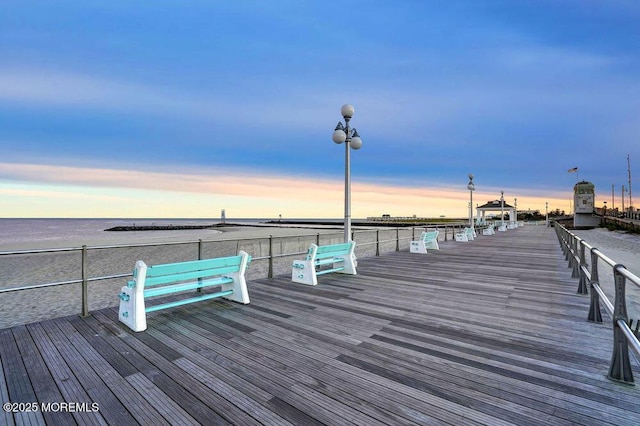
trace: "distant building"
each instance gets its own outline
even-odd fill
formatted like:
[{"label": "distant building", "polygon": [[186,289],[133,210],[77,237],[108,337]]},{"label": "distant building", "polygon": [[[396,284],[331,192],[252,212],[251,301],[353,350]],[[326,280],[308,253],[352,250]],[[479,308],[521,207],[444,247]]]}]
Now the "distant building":
[{"label": "distant building", "polygon": [[595,213],[595,186],[590,182],[582,181],[574,184],[574,228],[590,229],[599,226],[600,222],[600,218]]},{"label": "distant building", "polygon": [[[509,220],[512,222],[516,221],[516,216],[515,207],[503,201],[499,200],[492,200],[494,201],[489,201],[483,205],[476,207],[476,224],[484,224],[487,218],[493,218],[498,217],[502,219],[501,216],[502,212],[509,214]],[[491,213],[487,215],[488,212],[492,212]]]}]

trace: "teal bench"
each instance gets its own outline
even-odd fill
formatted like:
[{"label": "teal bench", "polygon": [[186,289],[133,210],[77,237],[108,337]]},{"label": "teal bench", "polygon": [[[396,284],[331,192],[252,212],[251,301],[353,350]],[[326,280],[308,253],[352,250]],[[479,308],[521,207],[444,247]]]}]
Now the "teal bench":
[{"label": "teal bench", "polygon": [[[356,275],[357,260],[354,252],[355,246],[355,242],[351,241],[350,242],[330,245],[320,246],[312,243],[304,260],[297,260],[293,261],[292,270],[292,281],[299,283],[310,285],[317,285],[317,276],[334,272],[353,275]],[[322,269],[324,265],[331,265],[328,268]]]},{"label": "teal bench", "polygon": [[460,242],[466,242],[474,240],[477,235],[474,228],[466,227],[464,229],[459,231],[455,233],[455,241]]},{"label": "teal bench", "polygon": [[426,254],[428,249],[439,250],[438,240],[439,230],[429,231],[422,232],[421,236],[415,241],[410,241],[410,253],[419,253]]},{"label": "teal bench", "polygon": [[483,229],[483,235],[495,235],[495,226],[493,225],[489,225]]},{"label": "teal bench", "polygon": [[[240,250],[237,256],[147,266],[143,261],[137,261],[133,274],[133,279],[124,286],[118,296],[120,300],[119,320],[137,332],[147,329],[146,313],[211,299],[222,298],[245,304],[249,303],[248,292],[244,275],[251,258],[246,252]],[[188,297],[164,303],[146,306],[145,300],[152,297],[169,295],[193,291]],[[221,291],[214,293],[202,293],[201,289],[212,286],[221,286]]]}]

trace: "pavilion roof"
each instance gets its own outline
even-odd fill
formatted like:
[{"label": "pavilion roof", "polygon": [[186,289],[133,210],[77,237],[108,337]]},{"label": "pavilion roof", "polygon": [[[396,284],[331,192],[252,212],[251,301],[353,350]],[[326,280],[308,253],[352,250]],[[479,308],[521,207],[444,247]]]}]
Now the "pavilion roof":
[{"label": "pavilion roof", "polygon": [[[501,201],[499,200],[492,200],[494,201],[489,201],[483,205],[477,207],[478,209],[495,210],[499,210],[502,208],[501,205]],[[510,209],[514,208],[513,206],[508,204],[505,201],[503,205],[505,209]]]}]

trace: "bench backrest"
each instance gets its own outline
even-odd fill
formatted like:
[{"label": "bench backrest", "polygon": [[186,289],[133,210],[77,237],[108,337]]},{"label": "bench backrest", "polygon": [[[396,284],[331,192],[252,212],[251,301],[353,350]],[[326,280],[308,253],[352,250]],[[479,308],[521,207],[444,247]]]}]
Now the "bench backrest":
[{"label": "bench backrest", "polygon": [[437,239],[439,232],[439,231],[435,230],[437,231],[424,231],[422,234],[422,239],[426,242],[431,241]]},{"label": "bench backrest", "polygon": [[[145,283],[145,287],[177,282],[178,281],[193,280],[201,278],[238,272],[240,268],[242,260],[242,256],[234,256],[221,258],[200,260],[168,264],[155,265],[147,267]],[[135,285],[135,281],[129,281],[127,286],[132,287]]]},{"label": "bench backrest", "polygon": [[[330,245],[321,246],[317,246],[313,243],[308,252],[307,260],[316,259],[322,259],[331,258],[337,256],[342,256],[352,252],[355,245],[354,240],[349,242]],[[314,248],[315,250],[315,257],[314,254]]]}]

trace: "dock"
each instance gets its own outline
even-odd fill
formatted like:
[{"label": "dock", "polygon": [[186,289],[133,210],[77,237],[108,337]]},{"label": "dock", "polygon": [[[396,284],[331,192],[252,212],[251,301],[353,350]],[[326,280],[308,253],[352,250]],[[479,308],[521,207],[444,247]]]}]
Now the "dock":
[{"label": "dock", "polygon": [[607,380],[613,335],[609,318],[602,324],[586,322],[590,296],[577,294],[577,280],[572,278],[552,227],[528,226],[477,238],[469,243],[442,242],[439,250],[423,255],[400,251],[358,260],[358,276],[323,275],[315,287],[292,283],[289,276],[249,281],[250,305],[240,305],[225,301],[205,302],[150,314],[146,332],[134,333],[117,321],[117,308],[100,310],[85,318],[72,316],[0,330],[0,397],[12,406],[0,413],[0,425],[31,424],[188,425],[192,424],[275,425],[597,425],[640,425],[640,389]]}]

